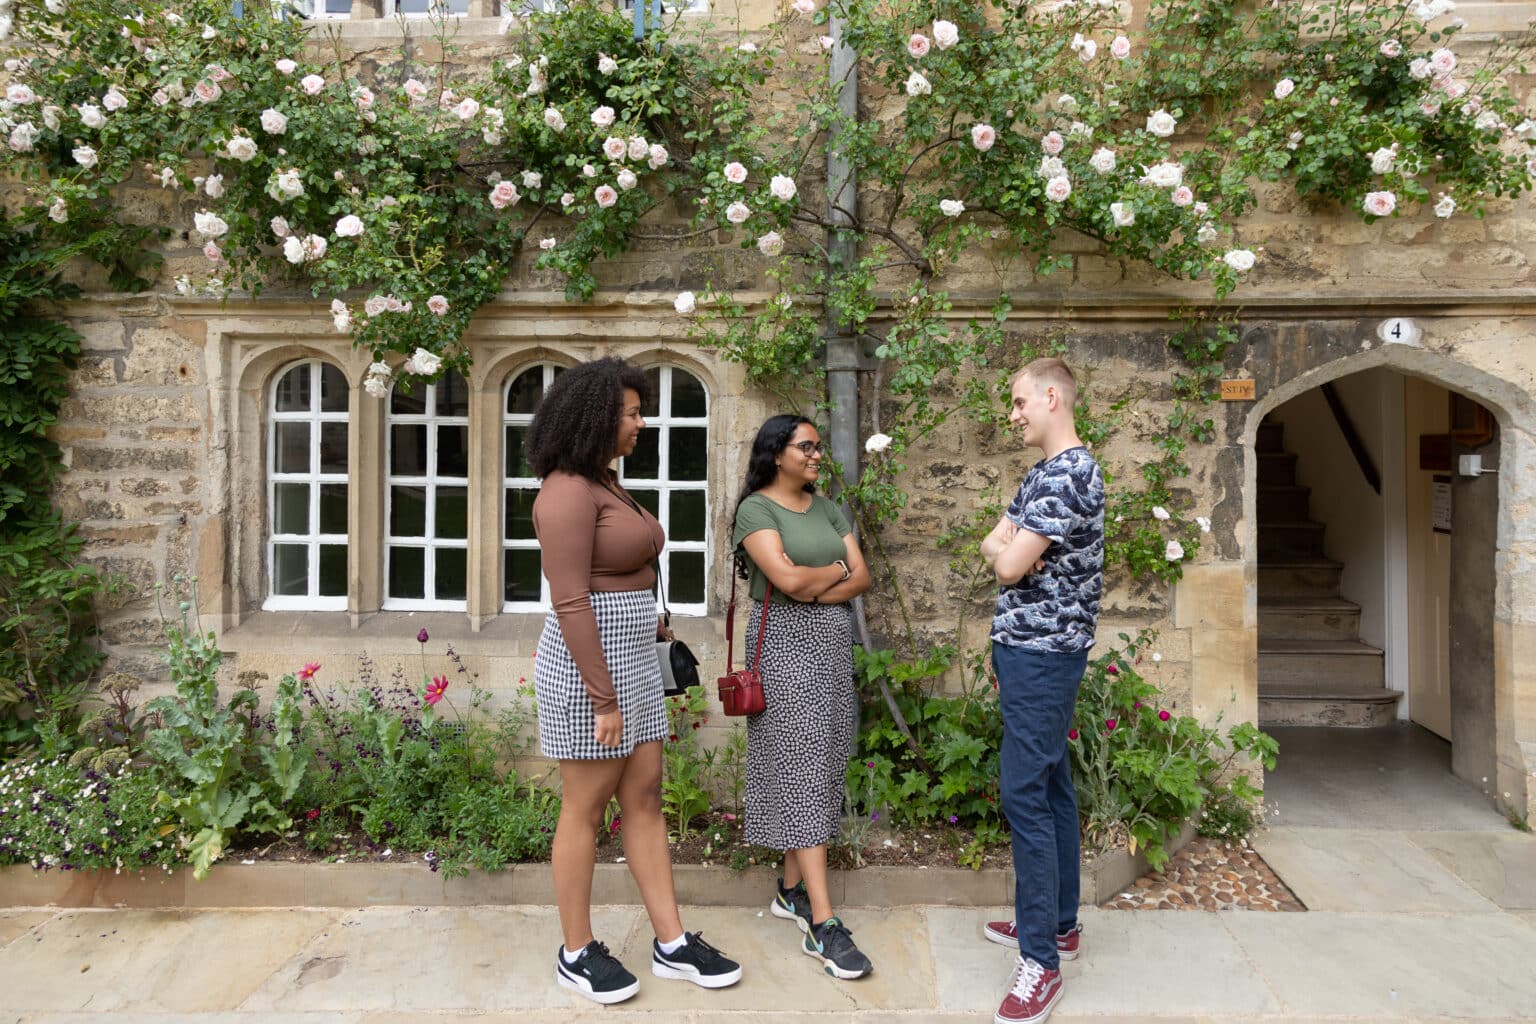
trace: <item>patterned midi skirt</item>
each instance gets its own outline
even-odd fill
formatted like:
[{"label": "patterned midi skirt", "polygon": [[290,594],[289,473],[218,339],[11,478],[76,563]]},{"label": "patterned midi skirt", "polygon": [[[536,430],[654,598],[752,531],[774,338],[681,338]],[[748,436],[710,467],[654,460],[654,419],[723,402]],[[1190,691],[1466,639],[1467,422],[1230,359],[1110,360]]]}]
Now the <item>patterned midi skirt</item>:
[{"label": "patterned midi skirt", "polygon": [[655,649],[657,615],[654,591],[594,592],[590,595],[603,649],[623,719],[623,736],[618,748],[603,747],[594,738],[594,712],[579,671],[565,643],[555,611],[549,612],[537,649],[534,677],[541,753],[554,759],[615,759],[629,756],[638,744],[664,739],[667,733],[662,679]]},{"label": "patterned midi skirt", "polygon": [[[844,801],[847,763],[853,752],[857,699],[853,678],[851,609],[847,606],[797,603],[771,605],[762,650],[761,672],[765,694],[765,712],[749,717],[744,836],[749,843],[779,850],[805,849],[829,842],[838,836]],[[755,648],[761,613],[761,602],[754,602],[746,633],[746,650],[749,660]]]}]

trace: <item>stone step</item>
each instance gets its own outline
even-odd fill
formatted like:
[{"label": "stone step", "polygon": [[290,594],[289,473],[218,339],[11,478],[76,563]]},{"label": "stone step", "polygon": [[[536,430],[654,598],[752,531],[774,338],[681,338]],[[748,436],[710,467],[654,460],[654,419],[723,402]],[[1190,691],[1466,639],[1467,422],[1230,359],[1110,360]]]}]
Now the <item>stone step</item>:
[{"label": "stone step", "polygon": [[1357,640],[1287,639],[1261,637],[1258,644],[1258,680],[1261,695],[1269,689],[1278,687],[1288,692],[1321,692],[1340,687],[1350,688],[1381,687],[1385,684],[1383,651]]},{"label": "stone step", "polygon": [[1265,597],[1258,602],[1258,629],[1261,645],[1268,639],[1305,639],[1358,640],[1360,606],[1341,598],[1325,597]]},{"label": "stone step", "polygon": [[1258,718],[1260,727],[1291,726],[1319,726],[1365,728],[1388,725],[1396,720],[1397,706],[1405,694],[1381,687],[1340,687],[1324,692],[1300,692],[1278,687],[1267,688],[1261,683],[1258,702]]},{"label": "stone step", "polygon": [[1267,420],[1261,423],[1256,433],[1255,450],[1258,453],[1285,451],[1283,439],[1284,431],[1283,423]]},{"label": "stone step", "polygon": [[1258,599],[1261,604],[1274,597],[1337,597],[1343,564],[1322,558],[1294,558],[1283,560],[1261,561],[1258,570]]},{"label": "stone step", "polygon": [[1261,564],[1277,559],[1286,560],[1298,557],[1324,557],[1325,524],[1302,520],[1260,522],[1258,533],[1259,560]]},{"label": "stone step", "polygon": [[1257,484],[1261,487],[1292,486],[1296,484],[1295,473],[1297,457],[1294,453],[1282,451],[1278,452],[1257,452]]},{"label": "stone step", "polygon": [[1310,488],[1299,485],[1259,486],[1257,500],[1257,516],[1261,531],[1268,522],[1307,520],[1309,516]]}]

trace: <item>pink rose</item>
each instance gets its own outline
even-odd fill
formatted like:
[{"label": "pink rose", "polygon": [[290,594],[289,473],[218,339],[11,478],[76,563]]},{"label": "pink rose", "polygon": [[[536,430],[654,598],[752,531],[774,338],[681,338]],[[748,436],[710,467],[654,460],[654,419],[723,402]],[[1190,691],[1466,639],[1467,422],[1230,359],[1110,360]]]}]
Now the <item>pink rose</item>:
[{"label": "pink rose", "polygon": [[1048,199],[1054,202],[1061,202],[1068,198],[1071,193],[1071,182],[1066,176],[1058,176],[1049,180],[1046,185],[1045,194]]},{"label": "pink rose", "polygon": [[324,89],[326,83],[324,78],[315,74],[310,74],[301,79],[300,84],[305,93],[312,96],[317,95]]},{"label": "pink rose", "polygon": [[512,182],[504,180],[497,183],[493,188],[490,194],[490,204],[497,209],[503,209],[519,202],[520,196],[515,186]]},{"label": "pink rose", "polygon": [[607,208],[611,207],[616,203],[618,196],[617,191],[610,185],[605,184],[598,187],[594,193],[594,197],[599,206],[603,208]]},{"label": "pink rose", "polygon": [[1294,82],[1288,78],[1284,78],[1275,85],[1273,93],[1274,97],[1278,100],[1282,100],[1291,95],[1295,88]]},{"label": "pink rose", "polygon": [[434,294],[427,300],[427,306],[430,312],[437,316],[443,316],[449,311],[449,304],[446,298],[439,294]]},{"label": "pink rose", "polygon": [[907,46],[909,54],[914,58],[923,58],[929,51],[931,43],[927,36],[920,33],[913,33],[910,37]]},{"label": "pink rose", "polygon": [[1060,154],[1064,148],[1064,139],[1058,132],[1052,131],[1043,137],[1041,144],[1043,150],[1046,154],[1054,156]]},{"label": "pink rose", "polygon": [[1396,195],[1390,191],[1367,192],[1362,201],[1362,206],[1366,214],[1377,217],[1389,216],[1395,209],[1396,203]]},{"label": "pink rose", "polygon": [[280,58],[275,63],[275,67],[281,74],[288,75],[295,71],[297,67],[296,61],[286,58]]},{"label": "pink rose", "polygon": [[1379,49],[1381,54],[1390,58],[1395,58],[1401,55],[1403,51],[1401,43],[1395,39],[1388,39],[1381,44]]},{"label": "pink rose", "polygon": [[1181,207],[1186,207],[1190,205],[1194,202],[1194,195],[1191,189],[1185,185],[1180,185],[1172,191],[1170,198],[1174,205]]},{"label": "pink rose", "polygon": [[984,123],[972,126],[971,135],[974,148],[981,152],[988,152],[996,142],[996,132],[993,127]]},{"label": "pink rose", "polygon": [[734,184],[741,184],[747,179],[748,173],[746,168],[740,162],[731,162],[726,165],[723,171],[723,174],[726,180]]},{"label": "pink rose", "polygon": [[1435,76],[1442,77],[1449,75],[1457,67],[1457,58],[1451,50],[1442,48],[1433,52],[1429,59],[1429,66]]},{"label": "pink rose", "polygon": [[1113,57],[1120,60],[1125,60],[1131,55],[1131,44],[1128,38],[1122,35],[1116,37],[1110,45],[1110,52]]},{"label": "pink rose", "polygon": [[214,262],[218,262],[222,257],[222,253],[220,248],[215,241],[209,240],[203,247],[203,252],[206,258]]}]

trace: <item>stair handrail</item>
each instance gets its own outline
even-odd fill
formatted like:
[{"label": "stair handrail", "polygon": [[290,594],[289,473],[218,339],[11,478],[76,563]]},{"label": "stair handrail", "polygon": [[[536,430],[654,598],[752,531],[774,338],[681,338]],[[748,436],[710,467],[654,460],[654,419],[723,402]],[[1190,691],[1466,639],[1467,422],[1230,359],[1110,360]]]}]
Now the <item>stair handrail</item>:
[{"label": "stair handrail", "polygon": [[1322,384],[1320,388],[1344,439],[1367,483],[1379,497],[1382,492],[1380,475],[1331,380]]}]

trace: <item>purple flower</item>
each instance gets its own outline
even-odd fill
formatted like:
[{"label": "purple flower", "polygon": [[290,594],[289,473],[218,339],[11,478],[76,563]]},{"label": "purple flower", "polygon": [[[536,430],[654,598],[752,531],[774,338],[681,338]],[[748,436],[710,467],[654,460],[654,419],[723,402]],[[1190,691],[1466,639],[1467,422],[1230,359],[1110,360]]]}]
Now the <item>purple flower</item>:
[{"label": "purple flower", "polygon": [[1113,718],[1105,720],[1106,731],[1113,731],[1117,725],[1117,719]]},{"label": "purple flower", "polygon": [[871,813],[870,818],[872,822],[879,820],[879,811]]},{"label": "purple flower", "polygon": [[955,815],[951,815],[948,819],[950,824],[957,824],[959,818]]},{"label": "purple flower", "polygon": [[423,644],[427,643],[429,639],[428,631],[424,628],[423,628],[418,631],[417,638],[418,643]]}]

